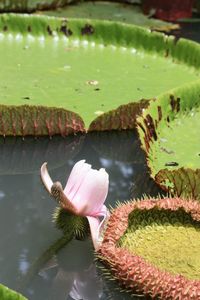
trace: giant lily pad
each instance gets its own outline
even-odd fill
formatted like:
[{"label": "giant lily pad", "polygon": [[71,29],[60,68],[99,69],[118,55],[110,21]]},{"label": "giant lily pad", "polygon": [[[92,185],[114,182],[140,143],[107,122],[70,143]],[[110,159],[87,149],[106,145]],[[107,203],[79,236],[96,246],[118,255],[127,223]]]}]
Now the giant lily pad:
[{"label": "giant lily pad", "polygon": [[135,117],[148,103],[148,99],[177,86],[199,79],[200,53],[200,46],[194,42],[183,40],[176,41],[174,37],[164,35],[160,33],[152,33],[146,29],[126,24],[104,21],[74,19],[68,20],[57,18],[24,15],[4,14],[0,16],[0,62],[1,66],[0,85],[0,135],[47,135],[60,134],[65,135],[86,129],[93,130],[126,129],[135,127]]},{"label": "giant lily pad", "polygon": [[170,23],[155,19],[150,18],[143,14],[140,6],[133,5],[115,2],[101,1],[86,1],[78,3],[65,6],[65,7],[54,10],[41,11],[36,13],[52,16],[71,18],[81,18],[98,19],[114,21],[118,21],[131,24],[142,26],[150,28],[154,30],[164,31],[168,31],[179,28],[179,25]]},{"label": "giant lily pad", "polygon": [[171,193],[175,193],[179,196],[183,195],[189,197],[200,199],[200,140],[199,136],[200,122],[200,83],[196,82],[187,86],[174,90],[160,97],[155,101],[151,103],[144,113],[142,117],[138,118],[138,128],[140,137],[142,142],[142,146],[147,155],[148,163],[152,176],[160,186]]},{"label": "giant lily pad", "polygon": [[102,244],[98,254],[110,272],[110,275],[119,281],[122,286],[133,292],[139,292],[154,299],[198,299],[200,292],[200,256],[199,252],[200,242],[200,203],[193,201],[188,201],[178,198],[166,198],[164,199],[147,199],[139,202],[134,201],[121,205],[113,211],[109,220]]},{"label": "giant lily pad", "polygon": [[37,9],[51,9],[62,6],[66,4],[72,2],[69,0],[45,0],[41,1],[37,0],[1,0],[0,3],[0,11],[7,12],[14,12],[12,11],[19,12],[31,12],[36,10]]}]

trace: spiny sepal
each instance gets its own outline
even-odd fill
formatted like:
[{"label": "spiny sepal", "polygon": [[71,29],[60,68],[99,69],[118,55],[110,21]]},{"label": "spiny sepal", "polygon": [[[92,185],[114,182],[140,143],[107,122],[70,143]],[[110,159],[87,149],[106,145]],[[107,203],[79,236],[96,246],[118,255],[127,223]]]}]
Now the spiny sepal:
[{"label": "spiny sepal", "polygon": [[89,225],[87,218],[82,216],[78,216],[71,213],[59,207],[57,207],[53,215],[53,221],[55,222],[56,228],[57,228],[63,231],[64,235],[68,235],[72,233],[76,239],[83,240],[88,236],[90,232]]}]

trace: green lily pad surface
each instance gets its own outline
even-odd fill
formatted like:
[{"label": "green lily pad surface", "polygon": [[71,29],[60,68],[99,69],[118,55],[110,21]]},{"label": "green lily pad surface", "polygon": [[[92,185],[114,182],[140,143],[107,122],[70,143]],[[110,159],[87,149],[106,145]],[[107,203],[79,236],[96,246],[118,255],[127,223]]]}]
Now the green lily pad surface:
[{"label": "green lily pad surface", "polygon": [[0,299],[5,300],[27,300],[27,298],[26,298],[20,294],[16,292],[1,284],[0,285]]},{"label": "green lily pad surface", "polygon": [[145,15],[143,13],[140,6],[133,5],[115,2],[101,1],[87,1],[68,5],[62,8],[59,8],[55,10],[42,11],[37,13],[53,16],[61,17],[74,18],[100,19],[104,20],[117,21],[137,25],[146,27],[157,30],[164,31],[168,31],[179,28],[179,25],[166,22],[159,20],[149,18]]},{"label": "green lily pad surface", "polygon": [[70,0],[45,0],[41,1],[37,0],[1,0],[0,3],[0,11],[3,12],[11,12],[15,11],[16,12],[31,12],[36,10],[37,9],[46,9],[59,7],[71,2]]},{"label": "green lily pad surface", "polygon": [[168,37],[159,33],[152,33],[147,29],[125,24],[102,21],[74,19],[68,20],[56,18],[22,15],[4,15],[0,15],[0,62],[1,66],[0,83],[0,135],[47,135],[60,134],[64,135],[87,129],[94,130],[125,129],[134,127],[135,117],[147,104],[147,100],[140,101],[140,99],[149,99],[180,85],[197,80],[199,76],[200,56],[200,48],[198,44],[184,40],[175,41],[174,37]]},{"label": "green lily pad surface", "polygon": [[158,184],[166,190],[180,195],[191,196],[198,199],[200,198],[200,139],[199,135],[200,123],[200,83],[197,82],[184,87],[174,90],[162,96],[152,103],[144,113],[142,117],[138,118],[138,128],[143,147],[146,152],[151,174]]}]

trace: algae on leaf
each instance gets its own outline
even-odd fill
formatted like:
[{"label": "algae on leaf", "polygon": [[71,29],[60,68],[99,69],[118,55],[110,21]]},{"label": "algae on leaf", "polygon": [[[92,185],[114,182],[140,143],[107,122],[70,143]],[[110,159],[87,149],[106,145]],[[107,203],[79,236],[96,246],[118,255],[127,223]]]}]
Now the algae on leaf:
[{"label": "algae on leaf", "polygon": [[200,140],[199,136],[200,122],[200,81],[196,82],[171,91],[159,97],[156,101],[152,102],[143,114],[137,121],[138,129],[143,148],[147,155],[148,163],[152,176],[161,187],[170,192],[175,194],[200,199]]}]

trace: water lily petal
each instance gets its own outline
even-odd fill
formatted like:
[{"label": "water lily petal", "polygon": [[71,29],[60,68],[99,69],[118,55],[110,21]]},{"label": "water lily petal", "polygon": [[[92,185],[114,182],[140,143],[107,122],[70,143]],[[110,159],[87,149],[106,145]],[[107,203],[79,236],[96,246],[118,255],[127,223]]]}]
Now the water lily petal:
[{"label": "water lily petal", "polygon": [[95,250],[97,250],[99,246],[98,240],[98,236],[97,231],[99,227],[100,223],[100,221],[98,217],[93,217],[87,216],[88,221],[89,223],[91,235],[93,243]]},{"label": "water lily petal", "polygon": [[52,181],[47,169],[47,162],[45,162],[41,167],[41,178],[44,185],[49,193],[51,194],[51,188],[53,184],[53,181]]},{"label": "water lily petal", "polygon": [[64,192],[69,199],[72,200],[75,194],[79,188],[82,183],[83,180],[86,175],[90,170],[92,166],[86,163],[85,164],[85,160],[81,160],[75,164],[71,172],[65,187],[64,190]]},{"label": "water lily petal", "polygon": [[[98,215],[96,217],[88,216],[87,217],[90,226],[90,230],[93,243],[95,250],[97,251],[103,239],[102,234],[106,220],[109,218],[110,214],[104,204],[102,210],[103,211],[100,211]],[[100,222],[100,217],[104,217],[103,218]]]},{"label": "water lily petal", "polygon": [[107,196],[108,190],[108,186],[109,182],[107,173],[104,169],[100,169],[99,171],[91,169],[86,175],[82,182],[82,183],[73,198],[70,198],[70,196],[68,196],[81,215],[90,216],[96,215],[101,209],[104,203]]}]

